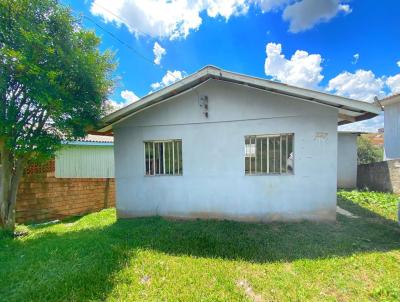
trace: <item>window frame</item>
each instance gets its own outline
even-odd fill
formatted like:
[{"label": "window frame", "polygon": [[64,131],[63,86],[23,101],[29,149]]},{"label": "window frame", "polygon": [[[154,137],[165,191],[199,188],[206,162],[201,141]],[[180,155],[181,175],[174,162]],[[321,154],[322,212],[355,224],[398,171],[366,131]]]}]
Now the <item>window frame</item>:
[{"label": "window frame", "polygon": [[[288,132],[290,133],[267,134],[244,135],[244,175],[247,176],[288,176],[295,175],[295,132]],[[267,163],[267,172],[258,172],[246,173],[246,142],[247,138],[250,139],[250,145],[253,139],[254,141],[254,163],[257,171],[257,139],[263,138],[267,138],[267,152],[268,156]],[[269,151],[270,143],[269,139],[272,138],[280,137],[280,157],[279,159],[280,163],[279,168],[280,166],[280,172],[269,172],[270,161],[269,156]],[[287,172],[282,172],[282,138],[282,137],[286,136],[292,136],[292,171],[287,170]],[[250,156],[249,164],[249,168],[251,172],[251,160],[252,156]],[[261,161],[261,168],[262,166],[262,158]],[[262,152],[262,146],[261,148],[261,154]]]},{"label": "window frame", "polygon": [[[144,162],[143,160],[144,166],[144,176],[146,177],[163,176],[183,176],[183,143],[182,139],[161,139],[156,140],[144,140],[143,142],[144,158],[143,156]],[[156,170],[154,167],[154,174],[147,174],[147,164],[146,159],[147,161],[146,150],[146,143],[152,143],[153,145],[154,161],[155,159],[155,144],[159,144],[162,143],[163,145],[163,153],[164,155],[162,159],[163,165],[163,171],[164,173],[160,174],[156,174]],[[165,143],[172,143],[172,162],[173,166],[172,170],[173,172],[174,173],[170,174],[165,173],[165,148]],[[177,169],[178,173],[175,173],[175,166],[174,162],[175,150],[174,151],[176,142],[180,142],[180,159],[178,156],[178,165]],[[179,155],[179,150],[177,154]],[[161,163],[160,158],[159,161]]]}]

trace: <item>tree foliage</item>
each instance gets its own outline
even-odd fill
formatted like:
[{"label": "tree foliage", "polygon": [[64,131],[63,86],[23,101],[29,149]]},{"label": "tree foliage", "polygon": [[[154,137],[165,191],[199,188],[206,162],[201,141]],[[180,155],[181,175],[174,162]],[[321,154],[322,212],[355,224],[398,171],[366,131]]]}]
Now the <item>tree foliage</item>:
[{"label": "tree foliage", "polygon": [[368,137],[362,135],[358,137],[357,142],[358,147],[357,151],[358,159],[358,164],[365,164],[382,161],[383,159],[383,149],[380,147],[373,145],[371,141]]},{"label": "tree foliage", "polygon": [[84,136],[86,130],[96,124],[104,111],[104,103],[109,92],[113,85],[112,72],[115,67],[113,54],[108,51],[101,53],[98,49],[100,41],[94,32],[83,29],[80,20],[74,17],[69,9],[61,5],[55,0],[0,0],[0,148],[2,163],[0,178],[0,197],[1,223],[12,230],[14,224],[15,202],[19,179],[27,162],[45,160],[51,157],[60,146],[63,139],[70,139]]}]

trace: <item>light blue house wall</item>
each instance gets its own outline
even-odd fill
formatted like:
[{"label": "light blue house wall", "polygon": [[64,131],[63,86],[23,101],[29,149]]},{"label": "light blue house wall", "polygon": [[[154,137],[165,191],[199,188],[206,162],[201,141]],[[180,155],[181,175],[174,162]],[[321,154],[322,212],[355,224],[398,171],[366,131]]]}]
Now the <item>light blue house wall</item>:
[{"label": "light blue house wall", "polygon": [[348,189],[352,188],[356,188],[357,184],[357,141],[358,133],[353,133],[339,132],[338,135],[338,188],[346,188]]},{"label": "light blue house wall", "polygon": [[400,158],[400,98],[399,101],[395,102],[385,105],[384,112],[384,143],[385,159],[395,159]]},{"label": "light blue house wall", "polygon": [[[229,83],[210,80],[199,87],[180,96],[138,113],[114,125],[117,202],[118,217],[129,217],[155,215],[190,218],[224,218],[251,221],[296,220],[302,219],[319,220],[334,220],[336,216],[337,158],[337,130],[338,110],[332,107]],[[244,137],[248,135],[277,134],[282,133],[294,133],[294,175],[265,175],[253,176],[245,175],[244,166]],[[182,139],[183,176],[144,176],[144,141],[178,139]],[[207,94],[209,102],[209,118],[205,117],[198,98]]]}]

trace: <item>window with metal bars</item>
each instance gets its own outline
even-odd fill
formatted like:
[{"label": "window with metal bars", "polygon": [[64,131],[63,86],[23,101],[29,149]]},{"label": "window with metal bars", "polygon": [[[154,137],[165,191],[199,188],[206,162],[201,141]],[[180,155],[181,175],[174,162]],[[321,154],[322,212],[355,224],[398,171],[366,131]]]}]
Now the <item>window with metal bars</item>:
[{"label": "window with metal bars", "polygon": [[182,175],[182,140],[167,140],[163,141],[144,141],[145,159],[145,175]]},{"label": "window with metal bars", "polygon": [[254,135],[245,137],[245,174],[248,175],[273,174],[293,174],[294,165],[293,142],[294,134],[280,134],[278,135]]}]

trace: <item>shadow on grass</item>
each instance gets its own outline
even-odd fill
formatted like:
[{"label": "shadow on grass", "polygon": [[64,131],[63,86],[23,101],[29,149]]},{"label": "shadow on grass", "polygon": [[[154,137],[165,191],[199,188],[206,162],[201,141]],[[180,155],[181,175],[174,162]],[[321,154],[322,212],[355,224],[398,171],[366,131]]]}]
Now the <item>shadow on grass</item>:
[{"label": "shadow on grass", "polygon": [[358,215],[360,219],[353,219],[338,215],[337,223],[330,224],[305,222],[297,223],[252,224],[227,221],[196,220],[192,221],[174,221],[157,217],[133,219],[122,219],[104,226],[66,232],[41,232],[26,240],[1,240],[0,245],[0,275],[8,276],[0,281],[0,296],[9,301],[18,300],[102,300],[106,298],[115,285],[113,280],[114,274],[127,266],[129,261],[139,250],[148,249],[171,255],[190,255],[195,257],[218,258],[259,263],[289,261],[300,259],[314,259],[347,256],[356,253],[400,249],[400,229],[394,221],[388,220],[345,199],[338,199],[338,205]]}]

